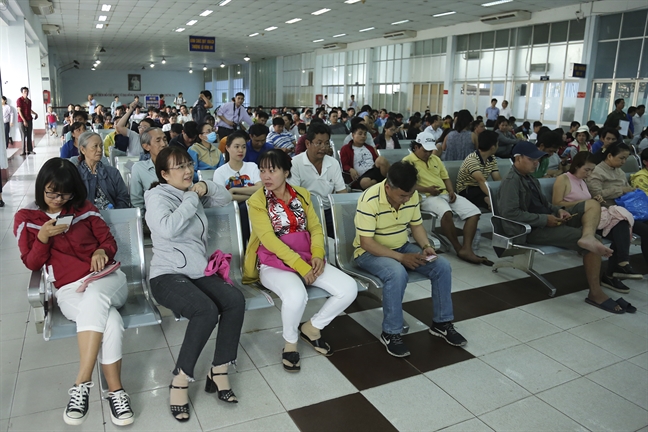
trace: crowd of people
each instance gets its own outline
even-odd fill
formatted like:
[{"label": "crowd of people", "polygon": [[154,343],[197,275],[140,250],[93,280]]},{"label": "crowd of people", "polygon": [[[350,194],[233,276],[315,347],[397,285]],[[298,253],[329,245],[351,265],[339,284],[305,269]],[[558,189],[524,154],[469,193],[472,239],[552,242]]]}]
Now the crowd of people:
[{"label": "crowd of people", "polygon": [[[335,350],[320,332],[356,299],[356,281],[326,260],[325,234],[334,235],[329,195],[360,191],[355,217],[354,260],[359,267],[384,281],[381,341],[390,355],[403,358],[411,354],[401,335],[404,326],[402,302],[410,270],[429,278],[433,308],[429,332],[456,347],[468,343],[453,325],[451,263],[433,248],[423,224],[423,213],[434,213],[458,258],[479,267],[494,265],[487,257],[478,255],[473,246],[480,217],[493,209],[486,182],[501,181],[497,205],[508,235],[520,234],[514,222],[531,225],[527,243],[558,246],[581,252],[589,290],[587,303],[615,314],[636,312],[636,308],[622,298],[610,299],[603,287],[622,293],[630,292],[623,280],[644,277],[629,264],[631,232],[640,238],[643,259],[648,261],[648,225],[615,204],[614,200],[639,188],[648,193],[648,148],[640,152],[642,168],[628,179],[621,168],[636,151],[619,134],[621,114],[612,112],[604,128],[573,122],[568,132],[548,129],[539,122],[516,124],[505,100],[500,111],[494,99],[484,118],[463,110],[446,117],[416,113],[405,123],[402,115],[355,104],[346,110],[325,105],[314,110],[245,108],[242,92],[213,112],[212,93],[204,90],[190,109],[181,92],[171,105],[143,110],[137,98],[124,108],[116,96],[109,113],[89,95],[87,105],[92,115],[71,104],[62,135],[61,157],[48,160],[37,175],[35,203],[17,212],[14,227],[24,265],[36,272],[46,265],[52,275],[61,313],[77,323],[81,365],[64,414],[66,424],[80,424],[87,418],[93,365],[99,360],[107,380],[112,422],[121,426],[133,423],[134,415],[120,378],[123,324],[117,310],[127,299],[126,275],[118,269],[85,285],[88,274],[111,268],[117,244],[98,210],[140,207],[153,245],[148,282],[156,301],[189,321],[170,384],[170,412],[180,422],[189,420],[188,387],[196,376],[195,364],[214,328],[218,325],[216,346],[204,389],[226,403],[239,402],[228,380],[228,371],[235,363],[245,307],[244,296],[218,275],[204,276],[208,264],[206,207],[239,203],[246,246],[243,268],[243,283],[259,282],[282,300],[282,368],[291,373],[300,371],[299,338],[321,355],[332,356]],[[141,159],[132,166],[129,189],[106,157],[114,151]],[[304,321],[308,284],[326,290],[330,296],[315,314]],[[411,151],[400,161],[391,163],[376,151],[407,148]],[[537,178],[556,177],[551,201],[544,195]],[[446,161],[462,161],[456,183],[449,178]],[[331,135],[347,135],[339,145],[339,159],[332,154]],[[314,195],[320,197],[326,218],[320,222],[313,204]],[[497,158],[513,165],[506,177],[499,174]],[[636,124],[628,138],[647,136]],[[96,130],[115,127],[103,141]],[[214,171],[212,180],[198,177],[198,171]],[[455,226],[456,218],[464,221],[461,234]],[[601,236],[611,240],[610,247],[601,243]],[[57,223],[72,214],[73,222]],[[602,272],[602,257],[609,259]]]}]

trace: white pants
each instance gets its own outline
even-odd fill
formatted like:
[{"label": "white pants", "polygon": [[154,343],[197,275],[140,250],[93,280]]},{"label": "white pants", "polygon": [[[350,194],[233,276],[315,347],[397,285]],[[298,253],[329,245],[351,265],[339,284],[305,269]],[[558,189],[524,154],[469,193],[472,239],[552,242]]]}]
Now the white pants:
[{"label": "white pants", "polygon": [[[260,279],[263,286],[271,290],[279,296],[282,301],[282,306],[281,310],[283,327],[283,338],[290,343],[296,343],[298,339],[298,328],[308,300],[308,296],[303,281],[298,274],[261,264],[260,271]],[[323,274],[314,281],[313,286],[323,289],[331,295],[319,311],[310,319],[313,326],[321,330],[354,301],[357,295],[357,285],[354,279],[326,262]]]},{"label": "white pants", "polygon": [[456,198],[454,203],[449,203],[449,194],[442,194],[437,196],[428,196],[421,204],[421,210],[431,212],[435,214],[440,218],[447,212],[451,212],[457,215],[462,221],[476,215],[481,215],[480,209],[467,199],[461,195],[455,194]]},{"label": "white pants", "polygon": [[125,304],[128,294],[128,288],[125,274],[120,269],[113,273],[95,281],[89,284],[85,292],[77,293],[76,289],[81,285],[81,281],[72,282],[60,288],[55,294],[59,307],[66,318],[77,323],[77,332],[88,331],[103,333],[102,346],[97,360],[102,364],[112,364],[122,358],[122,340],[124,328],[122,319],[117,309]]}]

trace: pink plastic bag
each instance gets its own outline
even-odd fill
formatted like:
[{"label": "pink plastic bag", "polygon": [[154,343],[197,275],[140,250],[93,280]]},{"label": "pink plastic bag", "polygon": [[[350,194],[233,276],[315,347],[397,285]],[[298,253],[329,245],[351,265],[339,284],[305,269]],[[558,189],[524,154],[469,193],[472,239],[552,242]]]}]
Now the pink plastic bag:
[{"label": "pink plastic bag", "polygon": [[[299,254],[302,259],[310,265],[312,259],[312,255],[310,251],[311,243],[310,234],[307,230],[283,235],[279,239],[283,242],[295,252]],[[260,263],[275,268],[292,272],[297,272],[288,266],[272,252],[270,252],[265,246],[260,245],[257,251],[257,255]]]},{"label": "pink plastic bag", "polygon": [[216,274],[222,278],[223,280],[231,285],[233,285],[232,281],[229,277],[230,266],[232,255],[227,253],[227,254],[220,250],[216,250],[210,257],[206,268],[204,272],[205,276],[210,276]]}]

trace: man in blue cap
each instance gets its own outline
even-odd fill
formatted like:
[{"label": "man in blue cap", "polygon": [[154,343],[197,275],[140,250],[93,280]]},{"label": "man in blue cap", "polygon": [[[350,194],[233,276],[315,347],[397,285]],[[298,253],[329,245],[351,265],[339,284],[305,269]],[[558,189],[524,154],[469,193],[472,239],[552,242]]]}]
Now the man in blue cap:
[{"label": "man in blue cap", "polygon": [[[533,230],[525,237],[519,237],[516,241],[530,244],[555,246],[578,251],[583,255],[584,267],[589,287],[589,294],[585,300],[587,303],[613,313],[624,313],[625,309],[605,294],[600,285],[601,255],[607,257],[612,256],[612,250],[603,245],[595,236],[601,213],[600,204],[592,199],[581,202],[568,211],[563,207],[553,205],[543,194],[539,182],[531,175],[538,169],[540,159],[548,155],[529,142],[520,142],[513,148],[514,166],[502,181],[497,199],[500,215],[504,218],[530,225]],[[511,236],[520,234],[520,226],[511,222],[502,221],[502,226],[505,234]]]}]

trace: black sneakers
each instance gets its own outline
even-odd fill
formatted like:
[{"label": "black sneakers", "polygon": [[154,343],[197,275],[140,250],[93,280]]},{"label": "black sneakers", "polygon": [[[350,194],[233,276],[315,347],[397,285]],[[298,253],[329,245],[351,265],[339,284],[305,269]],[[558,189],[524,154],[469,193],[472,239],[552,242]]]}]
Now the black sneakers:
[{"label": "black sneakers", "polygon": [[451,322],[447,322],[445,323],[433,323],[429,330],[430,333],[435,336],[444,338],[449,345],[458,346],[463,346],[467,344],[466,339],[456,330]]},{"label": "black sneakers", "polygon": [[130,398],[126,392],[122,389],[115,392],[108,392],[108,400],[111,412],[111,419],[113,423],[118,426],[125,426],[133,423],[134,419],[134,414],[130,406]]},{"label": "black sneakers", "polygon": [[87,416],[89,407],[89,394],[90,388],[94,386],[94,382],[87,382],[78,385],[74,385],[68,392],[71,397],[69,402],[64,412],[64,419],[65,423],[74,426],[82,424],[85,420]]},{"label": "black sneakers", "polygon": [[630,288],[624,284],[620,279],[616,277],[612,277],[605,274],[603,274],[601,278],[601,284],[602,286],[613,290],[622,293],[630,293]]},{"label": "black sneakers", "polygon": [[643,275],[637,272],[632,268],[630,264],[626,264],[625,266],[620,266],[618,265],[614,267],[612,275],[613,278],[626,279],[642,279]]},{"label": "black sneakers", "polygon": [[400,334],[390,334],[382,332],[380,339],[385,346],[389,354],[396,357],[405,357],[411,355],[409,350],[404,343]]}]

